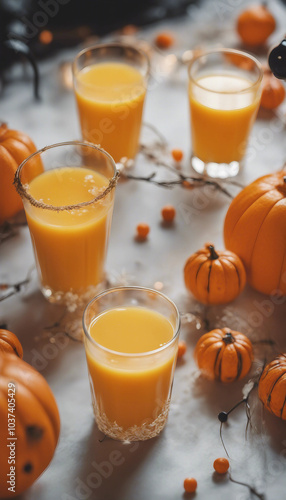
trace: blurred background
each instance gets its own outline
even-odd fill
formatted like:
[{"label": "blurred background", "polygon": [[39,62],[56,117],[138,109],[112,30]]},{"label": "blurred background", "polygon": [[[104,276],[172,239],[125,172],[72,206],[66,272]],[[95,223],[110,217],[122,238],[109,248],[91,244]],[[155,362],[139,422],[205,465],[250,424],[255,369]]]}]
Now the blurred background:
[{"label": "blurred background", "polygon": [[11,65],[21,60],[27,60],[33,66],[37,86],[38,82],[37,61],[51,55],[60,49],[77,45],[92,37],[100,37],[128,26],[131,32],[134,26],[139,27],[148,25],[164,19],[172,19],[184,15],[190,5],[196,3],[196,0],[146,0],[142,1],[126,0],[100,0],[94,1],[82,0],[0,0],[0,91],[3,84],[4,73]]},{"label": "blurred background", "polygon": [[[102,36],[128,25],[142,26],[156,22],[160,20],[181,16],[185,14],[190,4],[195,3],[196,0],[146,0],[142,1],[126,0],[100,0],[94,1],[84,0],[0,0],[0,39],[2,44],[11,39],[17,39],[26,43],[35,55],[42,57],[56,49],[78,43],[90,35]],[[0,64],[4,65],[2,57]]]},{"label": "blurred background", "polygon": [[[78,50],[109,38],[118,39],[125,35],[129,36],[128,43],[135,43],[148,53],[153,63],[153,73],[157,71],[167,77],[171,74],[176,75],[182,66],[187,64],[194,55],[196,50],[227,46],[243,50],[249,50],[265,64],[270,48],[280,44],[286,32],[286,27],[283,22],[286,0],[269,0],[267,5],[276,17],[277,25],[275,32],[268,43],[261,46],[247,47],[239,39],[235,25],[238,13],[250,6],[260,3],[256,0],[87,0],[0,0],[0,96],[2,110],[3,106],[4,89],[14,82],[29,82],[33,85],[35,97],[40,97],[40,62],[58,54],[64,54],[66,68],[59,67],[59,72],[66,71],[66,87],[71,87],[71,61]],[[156,32],[168,30],[174,38],[171,47],[161,46],[156,43]],[[279,49],[283,50],[283,67],[286,56],[286,44]],[[283,73],[281,78],[285,78],[286,68]]]}]

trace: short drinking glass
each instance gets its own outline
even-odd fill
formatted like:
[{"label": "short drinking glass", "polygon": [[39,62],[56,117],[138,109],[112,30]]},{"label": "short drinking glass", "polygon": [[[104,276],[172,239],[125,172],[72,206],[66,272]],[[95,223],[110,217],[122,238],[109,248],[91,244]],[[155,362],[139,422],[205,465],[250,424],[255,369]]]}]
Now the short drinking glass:
[{"label": "short drinking glass", "polygon": [[57,144],[46,147],[27,158],[19,167],[15,176],[15,185],[22,198],[32,241],[43,294],[52,302],[68,303],[72,296],[75,301],[86,294],[90,298],[104,277],[104,267],[113,208],[115,187],[117,179],[116,166],[111,156],[94,145],[75,141]]},{"label": "short drinking glass", "polygon": [[174,303],[164,295],[156,291],[140,287],[121,287],[108,290],[94,298],[86,308],[83,319],[85,345],[94,412],[98,427],[105,434],[115,439],[126,441],[146,440],[155,436],[164,428],[167,419],[177,353],[180,324],[179,313]]},{"label": "short drinking glass", "polygon": [[122,43],[107,43],[94,46],[81,51],[76,57],[73,65],[74,87],[83,140],[84,139],[99,145],[111,154],[117,163],[123,158],[133,159],[137,153],[142,119],[143,107],[145,98],[150,66],[148,56],[142,51],[132,46]]},{"label": "short drinking glass", "polygon": [[231,49],[221,49],[202,54],[193,60],[189,66],[189,95],[191,126],[192,154],[191,163],[194,170],[201,174],[206,174],[212,177],[225,178],[237,175],[244,157],[250,132],[254,123],[259,106],[261,94],[262,68],[259,62],[249,54]]}]

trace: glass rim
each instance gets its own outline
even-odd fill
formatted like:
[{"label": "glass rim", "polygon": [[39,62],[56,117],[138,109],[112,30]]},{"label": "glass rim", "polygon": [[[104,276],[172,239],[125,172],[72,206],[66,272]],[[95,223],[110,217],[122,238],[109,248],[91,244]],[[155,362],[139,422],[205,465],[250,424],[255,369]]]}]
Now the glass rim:
[{"label": "glass rim", "polygon": [[[115,161],[108,152],[96,145],[87,141],[66,141],[57,143],[43,147],[30,155],[19,165],[16,171],[13,182],[18,193],[21,197],[23,197],[35,207],[55,211],[74,210],[89,206],[104,198],[110,192],[115,188],[119,175]],[[26,163],[36,156],[40,156],[47,151],[54,148],[60,147],[63,146],[76,146],[92,148],[98,151],[107,157],[113,168],[113,174],[112,178],[108,179],[108,184],[105,189],[91,200],[71,205],[56,206],[45,203],[35,199],[33,196],[28,193],[27,189],[21,180],[21,172]]]},{"label": "glass rim", "polygon": [[[82,319],[83,329],[85,337],[93,345],[99,348],[105,352],[110,354],[127,358],[134,358],[150,356],[154,355],[164,350],[174,343],[174,342],[178,337],[180,330],[181,324],[181,320],[179,311],[175,303],[171,299],[161,292],[148,287],[140,286],[121,286],[119,287],[113,287],[105,290],[97,295],[92,299],[90,301],[85,308]],[[87,311],[91,304],[95,302],[102,297],[111,293],[123,291],[128,291],[128,290],[132,291],[147,292],[151,292],[158,295],[171,305],[174,309],[176,314],[176,324],[174,329],[174,333],[172,337],[167,343],[160,347],[156,349],[149,351],[138,353],[127,353],[113,350],[106,347],[95,341],[91,336],[86,327],[85,322],[85,318]]]},{"label": "glass rim", "polygon": [[[260,84],[262,80],[263,76],[263,72],[262,65],[257,58],[250,54],[240,50],[228,48],[218,48],[216,49],[210,50],[198,55],[192,59],[188,66],[188,72],[189,80],[198,87],[206,91],[211,92],[217,94],[229,94],[227,95],[236,94],[240,94],[245,92],[249,92],[252,89]],[[200,58],[214,54],[220,54],[225,53],[238,55],[247,59],[250,59],[255,65],[259,72],[259,74],[255,82],[254,82],[245,89],[236,91],[220,91],[207,88],[200,84],[195,80],[191,74],[191,70],[193,66]]]},{"label": "glass rim", "polygon": [[[138,53],[145,59],[147,66],[146,73],[142,76],[147,79],[151,70],[151,66],[150,59],[147,53],[143,50],[128,43],[124,42],[119,42],[113,41],[115,42],[99,43],[95,44],[89,47],[84,48],[79,52],[77,54],[74,58],[72,65],[72,70],[73,78],[76,79],[76,64],[80,57],[89,51],[93,51],[97,49],[104,48],[126,48]],[[92,84],[89,85],[92,87],[97,87]]]}]

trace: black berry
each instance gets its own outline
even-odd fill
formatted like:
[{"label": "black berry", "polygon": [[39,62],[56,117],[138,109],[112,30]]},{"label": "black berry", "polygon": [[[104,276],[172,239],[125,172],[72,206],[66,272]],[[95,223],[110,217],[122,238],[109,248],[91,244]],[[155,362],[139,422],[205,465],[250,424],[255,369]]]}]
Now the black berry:
[{"label": "black berry", "polygon": [[222,413],[221,411],[218,415],[218,419],[221,420],[219,421],[223,423],[227,421],[228,417],[228,416],[227,412],[222,411]]}]

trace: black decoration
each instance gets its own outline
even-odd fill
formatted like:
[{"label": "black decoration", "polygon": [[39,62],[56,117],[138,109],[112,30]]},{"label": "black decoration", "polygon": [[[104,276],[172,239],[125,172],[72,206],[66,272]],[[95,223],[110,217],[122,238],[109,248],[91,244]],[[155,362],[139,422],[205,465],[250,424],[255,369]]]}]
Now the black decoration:
[{"label": "black decoration", "polygon": [[272,50],[269,55],[268,62],[271,70],[275,77],[279,79],[286,79],[286,38],[281,41],[281,43]]}]

